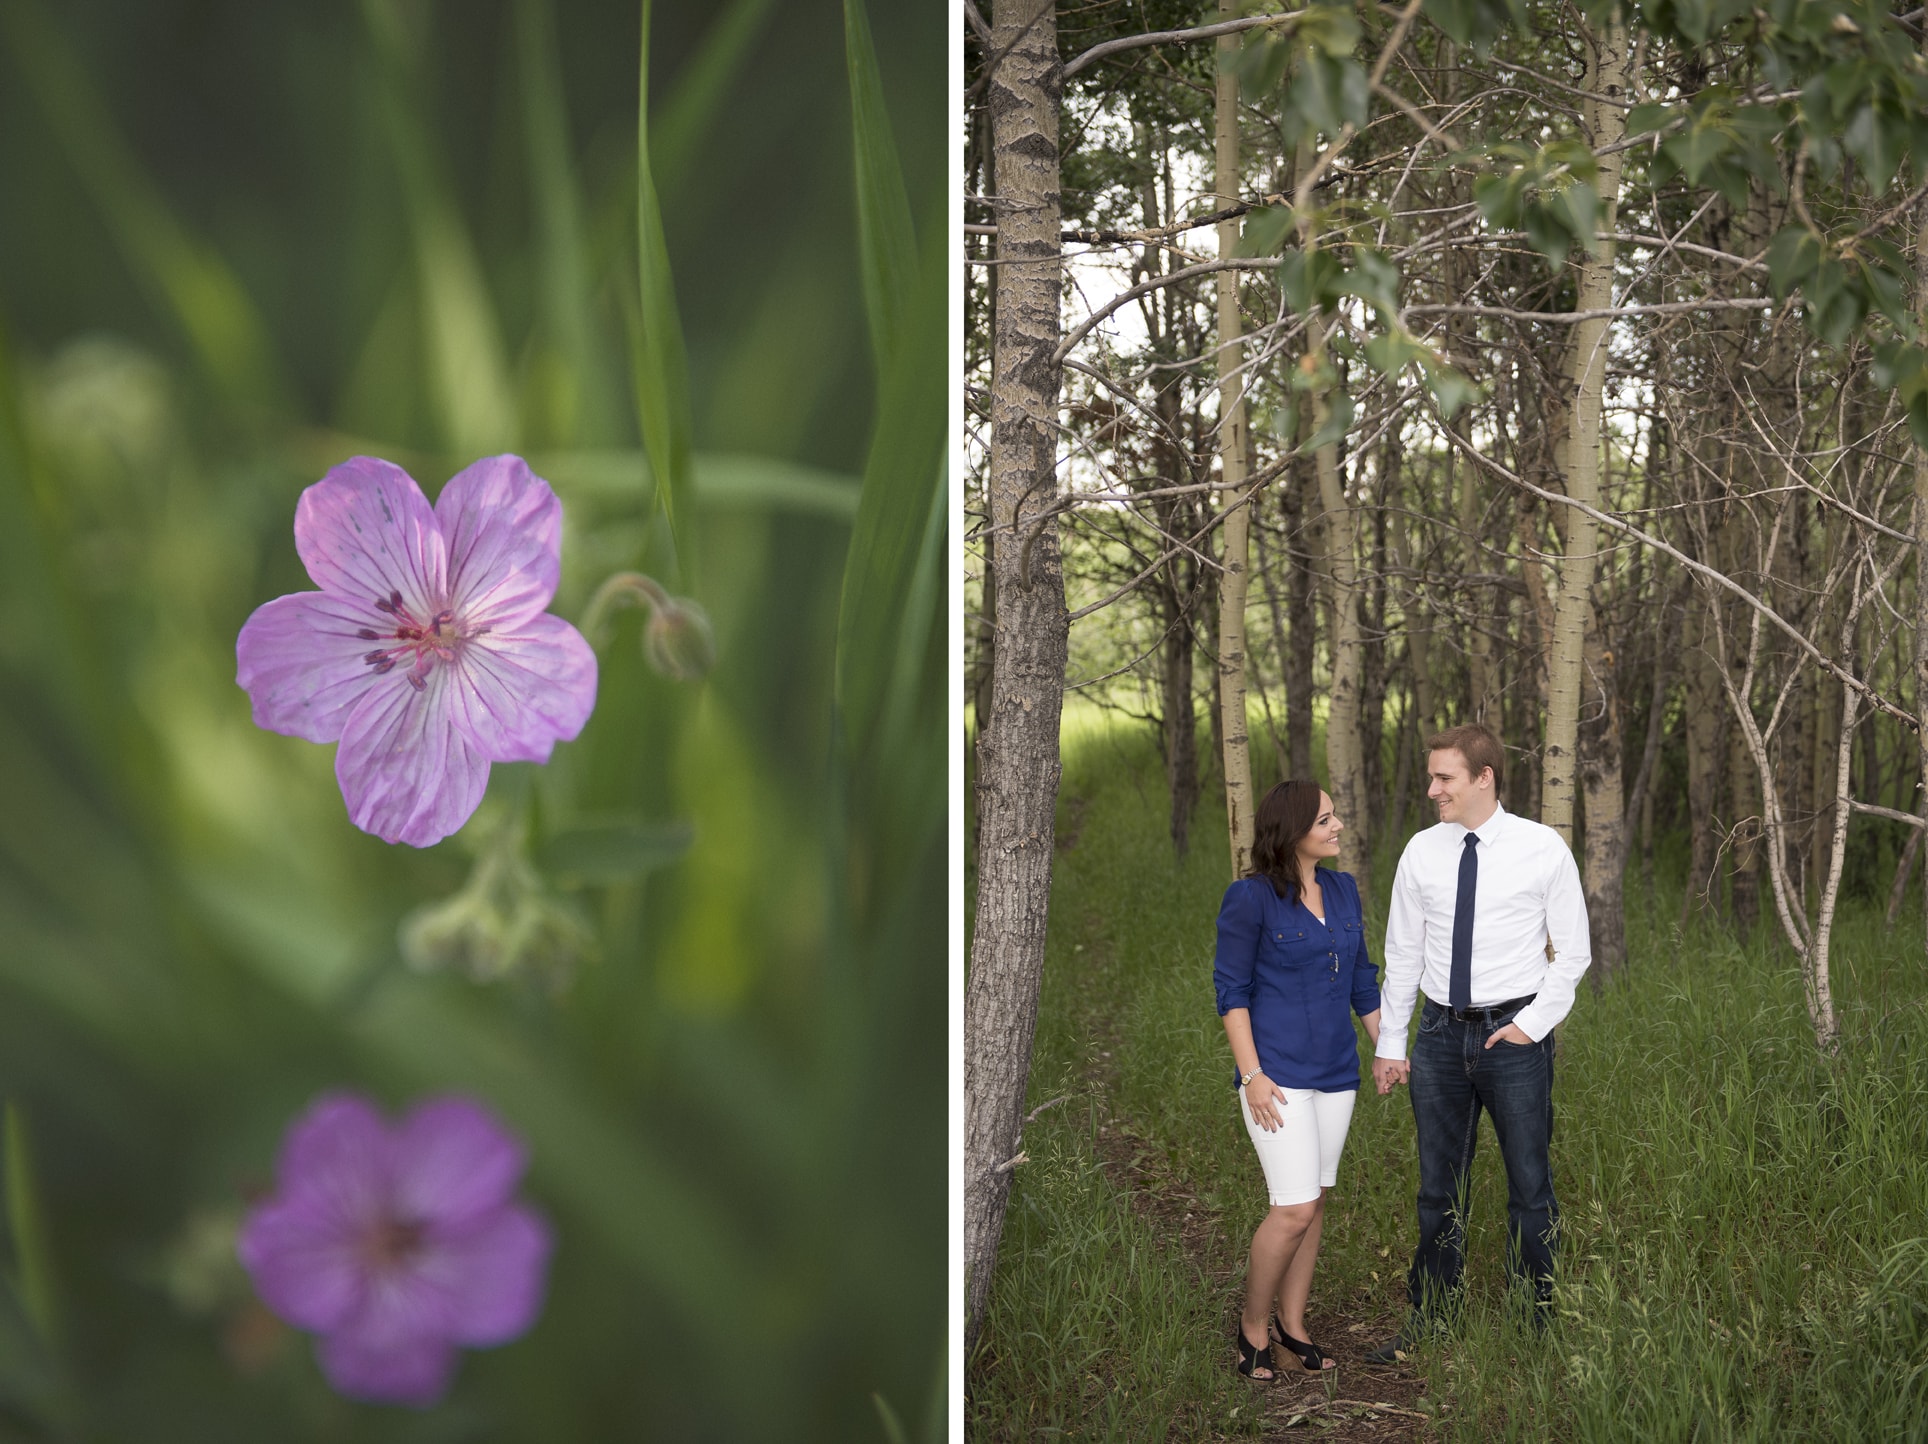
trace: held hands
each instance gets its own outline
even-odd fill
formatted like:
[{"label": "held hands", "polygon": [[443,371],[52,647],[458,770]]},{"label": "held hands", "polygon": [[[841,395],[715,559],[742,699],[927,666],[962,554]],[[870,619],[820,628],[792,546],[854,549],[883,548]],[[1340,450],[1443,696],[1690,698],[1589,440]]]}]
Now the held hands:
[{"label": "held hands", "polygon": [[1510,1023],[1495,1031],[1486,1041],[1484,1047],[1489,1049],[1499,1042],[1504,1041],[1512,1044],[1530,1046],[1534,1041],[1515,1024]]},{"label": "held hands", "polygon": [[1389,1094],[1394,1086],[1407,1083],[1410,1075],[1410,1060],[1374,1057],[1372,1067],[1373,1075],[1378,1094],[1383,1095]]},{"label": "held hands", "polygon": [[1289,1102],[1289,1096],[1261,1072],[1251,1078],[1243,1089],[1248,1108],[1255,1122],[1267,1132],[1276,1131],[1283,1123],[1283,1113]]}]

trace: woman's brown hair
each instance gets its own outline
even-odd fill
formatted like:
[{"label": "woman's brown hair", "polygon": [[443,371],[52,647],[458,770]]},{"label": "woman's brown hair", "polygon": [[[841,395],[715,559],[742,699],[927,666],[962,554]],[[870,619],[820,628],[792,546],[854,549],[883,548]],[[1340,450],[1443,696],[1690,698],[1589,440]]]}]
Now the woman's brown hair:
[{"label": "woman's brown hair", "polygon": [[1316,782],[1291,778],[1274,785],[1259,802],[1254,819],[1254,844],[1248,877],[1266,877],[1272,884],[1277,895],[1289,903],[1297,901],[1302,882],[1297,846],[1319,819],[1322,790]]}]

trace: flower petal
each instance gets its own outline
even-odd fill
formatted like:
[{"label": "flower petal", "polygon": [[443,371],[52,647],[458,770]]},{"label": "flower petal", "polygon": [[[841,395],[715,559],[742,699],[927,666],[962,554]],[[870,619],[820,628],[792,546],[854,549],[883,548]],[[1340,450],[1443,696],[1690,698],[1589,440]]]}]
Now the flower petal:
[{"label": "flower petal", "polygon": [[444,1338],[430,1333],[399,1341],[370,1340],[354,1333],[332,1333],[316,1341],[318,1361],[332,1388],[341,1395],[369,1402],[396,1404],[425,1408],[441,1400],[451,1383],[458,1359],[456,1348]]},{"label": "flower petal", "polygon": [[548,761],[555,741],[576,738],[594,707],[597,685],[597,662],[593,651],[573,626],[552,614],[538,613],[501,632],[492,632],[467,642],[453,666],[461,682],[449,690],[453,719],[474,747],[491,761]]},{"label": "flower petal", "polygon": [[359,600],[317,592],[304,592],[278,598],[259,607],[243,626],[237,642],[237,683],[250,694],[255,724],[269,730],[323,743],[339,740],[347,716],[375,679],[364,657],[376,646],[362,632],[393,633],[393,622]]},{"label": "flower petal", "polygon": [[367,1099],[351,1094],[325,1094],[289,1129],[277,1163],[277,1194],[249,1213],[236,1247],[263,1300],[283,1319],[307,1329],[331,1329],[362,1307],[366,1272],[357,1251],[369,1228],[388,1215],[390,1194],[388,1131],[379,1111]]},{"label": "flower petal", "polygon": [[399,467],[376,458],[356,457],[335,467],[303,492],[296,511],[295,532],[298,552],[311,578],[325,591],[373,603],[398,591],[418,622],[428,622],[445,598],[446,547],[435,515],[416,483]]},{"label": "flower petal", "polygon": [[311,1203],[276,1199],[257,1207],[246,1219],[237,1242],[237,1251],[262,1301],[284,1321],[307,1330],[328,1331],[359,1312],[363,1306],[367,1275],[355,1249],[357,1234],[346,1228],[341,1217]]},{"label": "flower petal", "polygon": [[348,1093],[331,1093],[320,1096],[286,1133],[277,1162],[277,1199],[307,1206],[349,1219],[364,1220],[381,1216],[386,1211],[391,1189],[389,1174],[389,1130],[379,1109],[366,1097]]},{"label": "flower petal", "polygon": [[483,796],[489,772],[489,759],[470,744],[451,720],[452,667],[438,664],[428,672],[423,690],[417,691],[400,668],[377,680],[388,685],[373,687],[346,720],[336,759],[336,773],[354,825],[387,841],[427,847],[455,832],[472,816]]},{"label": "flower petal", "polygon": [[525,1148],[486,1109],[466,1098],[444,1097],[427,1100],[412,1109],[392,1135],[392,1172],[394,1180],[394,1206],[398,1216],[457,1228],[507,1203],[528,1162]]},{"label": "flower petal", "polygon": [[437,499],[435,514],[447,542],[449,606],[468,623],[515,619],[546,609],[558,583],[562,508],[552,489],[517,456],[504,455],[478,460],[449,480]]},{"label": "flower petal", "polygon": [[513,1204],[497,1210],[460,1229],[431,1228],[413,1265],[422,1277],[432,1281],[452,1307],[450,1338],[470,1347],[488,1347],[508,1342],[527,1331],[540,1313],[545,1294],[547,1261],[553,1245],[550,1229],[540,1216],[525,1206]]}]

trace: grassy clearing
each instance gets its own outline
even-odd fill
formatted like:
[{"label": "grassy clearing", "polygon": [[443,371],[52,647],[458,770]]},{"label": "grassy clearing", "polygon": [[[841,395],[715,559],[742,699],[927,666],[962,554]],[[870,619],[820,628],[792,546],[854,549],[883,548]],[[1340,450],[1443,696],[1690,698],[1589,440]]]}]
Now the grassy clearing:
[{"label": "grassy clearing", "polygon": [[[1845,910],[1834,966],[1847,1041],[1832,1063],[1816,1055],[1792,958],[1764,932],[1745,942],[1712,924],[1677,928],[1679,892],[1629,905],[1629,976],[1597,997],[1586,989],[1559,1038],[1554,1159],[1565,1224],[1559,1327],[1541,1342],[1508,1325],[1503,1308],[1504,1179],[1489,1126],[1484,1126],[1473,1206],[1466,1322],[1417,1362],[1439,1436],[1451,1440],[1928,1439],[1928,990],[1918,931],[1885,929],[1876,903]],[[1213,920],[1225,873],[1219,817],[1202,808],[1191,858],[1175,865],[1165,839],[1163,782],[1147,738],[1074,717],[1067,734],[1058,867],[1030,1105],[1061,1099],[1027,1128],[983,1344],[973,1363],[969,1419],[973,1439],[1187,1439],[1260,1433],[1262,1400],[1232,1374],[1229,1329],[1248,1237],[1264,1206],[1260,1175],[1237,1117],[1209,979]],[[1417,1172],[1408,1103],[1363,1093],[1330,1207],[1311,1322],[1365,1329],[1320,1337],[1347,1364],[1401,1315]]]}]

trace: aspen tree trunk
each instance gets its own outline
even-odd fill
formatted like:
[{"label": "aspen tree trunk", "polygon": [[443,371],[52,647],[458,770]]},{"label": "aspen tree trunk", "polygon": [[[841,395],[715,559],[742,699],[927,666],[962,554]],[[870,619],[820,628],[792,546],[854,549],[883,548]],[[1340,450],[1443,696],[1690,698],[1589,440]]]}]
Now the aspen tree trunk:
[{"label": "aspen tree trunk", "polygon": [[[1364,660],[1356,512],[1346,493],[1336,444],[1330,443],[1314,448],[1314,470],[1323,513],[1324,569],[1329,618],[1330,682],[1326,727],[1328,787],[1336,810],[1348,828],[1346,863],[1358,883],[1362,899],[1370,897],[1372,841],[1364,762],[1365,739],[1361,736]],[[1313,373],[1328,365],[1326,343],[1329,327],[1316,311],[1306,318],[1307,351],[1301,362]],[[1324,392],[1313,397],[1313,433],[1322,430],[1331,411]],[[1312,145],[1307,137],[1298,143],[1297,170],[1302,175],[1311,163]],[[1298,223],[1300,246],[1310,249],[1313,241],[1311,217],[1301,214]]]},{"label": "aspen tree trunk", "polygon": [[[1314,462],[1324,514],[1325,576],[1329,595],[1331,679],[1326,730],[1326,749],[1330,791],[1334,806],[1348,828],[1346,864],[1357,880],[1362,897],[1370,896],[1371,853],[1370,812],[1365,788],[1364,742],[1361,731],[1364,663],[1364,639],[1360,613],[1356,513],[1345,493],[1335,443],[1316,448]],[[1326,327],[1316,316],[1308,323],[1309,353],[1322,362]],[[1314,427],[1324,426],[1329,407],[1321,395],[1314,403]]]},{"label": "aspen tree trunk", "polygon": [[[1559,570],[1558,598],[1547,648],[1547,717],[1543,759],[1541,821],[1572,845],[1574,828],[1575,754],[1597,549],[1597,522],[1575,507],[1565,517],[1566,546]],[[1626,111],[1617,102],[1626,89],[1627,48],[1624,30],[1612,24],[1597,36],[1581,21],[1590,49],[1587,113],[1594,149],[1609,148],[1600,158],[1596,180],[1601,238],[1578,258],[1577,311],[1603,310],[1612,304],[1612,243],[1603,236],[1613,230],[1621,164],[1620,152],[1609,149],[1624,137]],[[1607,320],[1582,321],[1574,326],[1569,372],[1573,393],[1563,451],[1565,491],[1571,499],[1597,509],[1600,505],[1601,427],[1608,355]]]},{"label": "aspen tree trunk", "polygon": [[1616,662],[1600,616],[1595,615],[1586,635],[1584,718],[1578,734],[1579,771],[1584,811],[1582,874],[1591,935],[1592,965],[1589,971],[1596,992],[1626,964],[1623,885],[1627,840],[1623,785],[1624,743],[1616,685]]},{"label": "aspen tree trunk", "polygon": [[1681,918],[1683,923],[1711,882],[1717,843],[1713,823],[1718,783],[1718,748],[1721,728],[1722,664],[1711,655],[1712,637],[1705,609],[1718,605],[1717,600],[1702,595],[1690,602],[1690,609],[1702,612],[1698,635],[1691,638],[1685,682],[1685,726],[1688,772],[1688,818],[1690,833],[1690,859],[1688,883],[1683,899]]},{"label": "aspen tree trunk", "polygon": [[[1312,777],[1313,665],[1316,637],[1313,560],[1307,533],[1306,500],[1316,483],[1300,460],[1289,464],[1282,496],[1285,537],[1288,646],[1283,661],[1289,753],[1288,777],[1307,780]],[[1294,447],[1311,434],[1302,426],[1293,439]]]},{"label": "aspen tree trunk", "polygon": [[991,524],[1005,532],[995,551],[996,607],[990,723],[979,737],[977,788],[979,838],[976,910],[964,1012],[964,1259],[967,1301],[966,1354],[974,1347],[988,1299],[1018,1146],[1043,964],[1060,762],[1059,734],[1068,628],[1056,527],[1046,516],[1056,500],[1055,429],[1060,373],[1051,359],[1059,341],[1061,275],[1059,145],[1060,68],[1051,0],[997,0],[992,13],[996,48],[1004,55],[988,87],[1000,194],[989,494]]},{"label": "aspen tree trunk", "polygon": [[[1470,588],[1467,601],[1471,612],[1472,629],[1467,641],[1468,695],[1465,721],[1479,723],[1500,731],[1497,666],[1489,626],[1493,608],[1487,603],[1488,587]],[[1480,561],[1471,540],[1480,534],[1479,488],[1476,468],[1468,464],[1459,469],[1458,518],[1461,537],[1466,539],[1468,570],[1478,570]]]},{"label": "aspen tree trunk", "polygon": [[[1222,575],[1219,588],[1217,677],[1223,769],[1232,877],[1242,877],[1249,867],[1253,842],[1253,800],[1246,707],[1247,651],[1245,617],[1248,584],[1250,505],[1231,510],[1223,525]],[[1227,508],[1247,499],[1248,434],[1244,375],[1239,373],[1242,350],[1237,271],[1226,270],[1217,275],[1220,505]],[[1216,188],[1221,208],[1236,204],[1240,195],[1238,98],[1240,85],[1234,66],[1241,42],[1236,34],[1219,36],[1215,107]],[[1233,255],[1239,242],[1240,224],[1233,218],[1217,225],[1219,255]],[[1241,18],[1242,0],[1218,0],[1221,21]]]},{"label": "aspen tree trunk", "polygon": [[[1845,857],[1847,833],[1851,810],[1850,775],[1853,736],[1859,697],[1843,685],[1836,720],[1836,743],[1831,760],[1834,764],[1832,821],[1825,878],[1821,884],[1818,917],[1803,969],[1806,1001],[1819,1048],[1825,1053],[1835,1053],[1839,1043],[1838,1021],[1832,1002],[1829,972],[1829,948]],[[1843,652],[1852,663],[1851,623]]]},{"label": "aspen tree trunk", "polygon": [[[1916,709],[1924,718],[1924,725],[1916,732],[1921,764],[1922,808],[1928,811],[1928,451],[1917,446],[1915,454],[1913,527],[1916,540],[1916,616],[1914,658]],[[1928,202],[1924,203],[1919,215],[1916,251],[1917,317],[1928,325]],[[1924,935],[1928,938],[1928,864],[1924,864]]]}]

